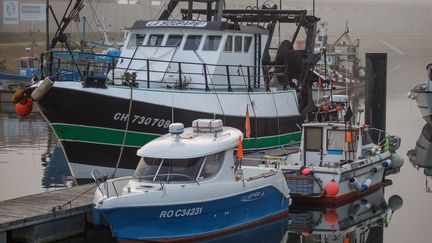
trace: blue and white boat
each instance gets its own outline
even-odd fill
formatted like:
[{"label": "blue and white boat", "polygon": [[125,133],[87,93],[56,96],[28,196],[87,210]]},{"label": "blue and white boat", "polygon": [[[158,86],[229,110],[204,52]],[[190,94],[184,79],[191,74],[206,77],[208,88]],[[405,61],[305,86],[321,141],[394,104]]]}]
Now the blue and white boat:
[{"label": "blue and white boat", "polygon": [[198,119],[193,122],[192,128],[183,129],[183,123],[172,123],[169,128],[171,134],[164,135],[144,145],[137,153],[141,158],[133,176],[116,178],[102,182],[94,176],[98,184],[94,199],[94,212],[102,214],[109,224],[115,237],[120,241],[139,240],[161,241],[202,239],[235,231],[285,217],[291,202],[289,191],[282,172],[274,168],[253,166],[241,166],[241,160],[236,160],[234,150],[243,134],[237,129],[223,126],[222,120]]}]

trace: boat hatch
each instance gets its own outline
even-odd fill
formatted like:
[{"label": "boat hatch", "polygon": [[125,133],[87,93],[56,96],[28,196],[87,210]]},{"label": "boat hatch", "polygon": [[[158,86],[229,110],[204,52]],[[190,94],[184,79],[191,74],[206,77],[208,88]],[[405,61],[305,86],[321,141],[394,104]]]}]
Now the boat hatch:
[{"label": "boat hatch", "polygon": [[168,159],[156,158],[142,157],[135,171],[134,176],[135,177],[142,181],[175,183],[194,182],[208,179],[216,175],[222,166],[225,152],[219,152],[217,153],[197,158],[177,159]]}]

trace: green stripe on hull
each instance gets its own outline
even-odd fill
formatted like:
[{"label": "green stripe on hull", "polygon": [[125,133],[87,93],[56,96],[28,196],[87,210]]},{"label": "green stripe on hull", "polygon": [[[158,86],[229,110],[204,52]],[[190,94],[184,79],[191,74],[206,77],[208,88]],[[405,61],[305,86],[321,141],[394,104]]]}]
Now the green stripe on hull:
[{"label": "green stripe on hull", "polygon": [[[124,135],[124,131],[93,127],[80,126],[63,124],[53,124],[52,126],[55,132],[60,140],[77,141],[83,142],[98,143],[117,145],[121,145],[123,143]],[[126,138],[125,145],[133,147],[140,147],[152,140],[160,136],[157,135],[145,133],[128,132]]]},{"label": "green stripe on hull", "polygon": [[[64,124],[52,124],[53,129],[57,136],[61,140],[74,141],[106,144],[117,145],[121,145],[124,137],[124,131],[111,129]],[[276,136],[244,139],[244,149],[253,149],[257,148],[261,149],[265,148],[276,147],[294,142],[299,142],[301,138],[301,132],[292,133]],[[128,132],[126,137],[125,146],[136,147],[140,147],[159,136],[155,134],[132,132]]]}]

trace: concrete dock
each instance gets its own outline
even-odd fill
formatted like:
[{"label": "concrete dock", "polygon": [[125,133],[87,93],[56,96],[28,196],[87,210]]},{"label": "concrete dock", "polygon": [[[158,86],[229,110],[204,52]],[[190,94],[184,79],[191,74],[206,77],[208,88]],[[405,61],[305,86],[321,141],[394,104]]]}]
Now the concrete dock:
[{"label": "concrete dock", "polygon": [[0,202],[0,243],[15,241],[32,242],[42,242],[58,240],[82,233],[84,232],[87,218],[91,216],[92,201],[96,186],[93,182],[90,184],[67,188],[38,194],[12,199]]}]

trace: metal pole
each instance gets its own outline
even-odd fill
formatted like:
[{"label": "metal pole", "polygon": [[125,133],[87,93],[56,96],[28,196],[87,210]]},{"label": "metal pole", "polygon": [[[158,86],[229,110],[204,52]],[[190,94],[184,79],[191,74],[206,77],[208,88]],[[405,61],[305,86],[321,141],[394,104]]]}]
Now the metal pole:
[{"label": "metal pole", "polygon": [[[280,21],[278,21],[278,31],[279,45],[280,47],[281,41],[281,30]],[[280,0],[279,9],[282,10],[282,0]]]},{"label": "metal pole", "polygon": [[313,16],[315,16],[315,0],[313,0]]},{"label": "metal pole", "polygon": [[49,30],[49,0],[46,0],[46,51],[49,51],[50,47]]}]

